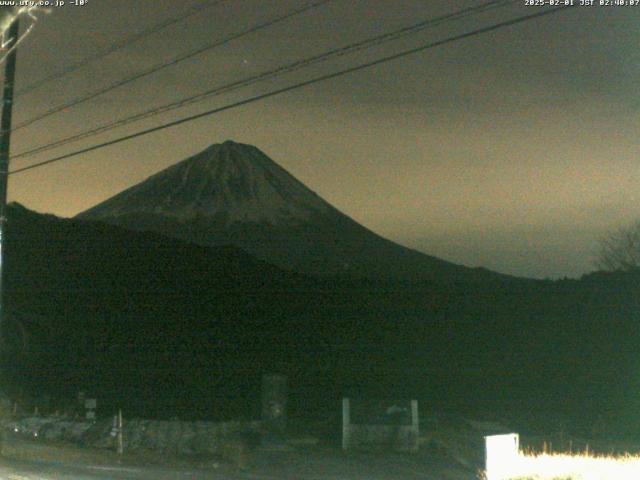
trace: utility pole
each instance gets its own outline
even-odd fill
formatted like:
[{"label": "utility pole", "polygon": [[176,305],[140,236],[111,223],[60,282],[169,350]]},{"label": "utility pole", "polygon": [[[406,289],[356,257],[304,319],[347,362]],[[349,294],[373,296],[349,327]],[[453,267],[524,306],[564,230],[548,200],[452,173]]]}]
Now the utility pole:
[{"label": "utility pole", "polygon": [[18,37],[19,33],[19,22],[17,16],[8,29],[8,37],[4,43],[5,47],[11,49],[6,59],[2,111],[0,122],[0,341],[3,333],[5,320],[4,283],[3,279],[4,271],[4,262],[5,240],[7,192],[12,112],[15,75]]}]

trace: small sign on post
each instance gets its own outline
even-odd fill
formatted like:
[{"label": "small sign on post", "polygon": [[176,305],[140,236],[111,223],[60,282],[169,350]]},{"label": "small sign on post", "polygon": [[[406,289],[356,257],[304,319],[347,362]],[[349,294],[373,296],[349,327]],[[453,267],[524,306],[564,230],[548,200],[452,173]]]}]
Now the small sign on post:
[{"label": "small sign on post", "polygon": [[96,418],[96,416],[97,400],[94,398],[85,398],[84,403],[85,410],[86,415],[85,415],[87,420],[92,420],[93,422]]}]

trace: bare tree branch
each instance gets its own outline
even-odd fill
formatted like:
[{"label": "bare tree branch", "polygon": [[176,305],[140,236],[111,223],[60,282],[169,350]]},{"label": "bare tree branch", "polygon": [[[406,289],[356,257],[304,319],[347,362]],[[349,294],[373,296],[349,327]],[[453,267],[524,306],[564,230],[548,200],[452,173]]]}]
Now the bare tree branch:
[{"label": "bare tree branch", "polygon": [[630,225],[631,226],[624,227],[608,234],[600,240],[600,246],[597,263],[597,266],[605,270],[630,270],[640,268],[640,221]]}]

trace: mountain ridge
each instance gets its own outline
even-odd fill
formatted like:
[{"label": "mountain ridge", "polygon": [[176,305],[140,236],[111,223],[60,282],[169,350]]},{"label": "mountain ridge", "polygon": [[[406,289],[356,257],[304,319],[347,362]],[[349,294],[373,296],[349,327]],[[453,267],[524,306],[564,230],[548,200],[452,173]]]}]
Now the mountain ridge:
[{"label": "mountain ridge", "polygon": [[209,148],[159,172],[142,182],[79,214],[78,219],[104,222],[134,230],[146,230],[208,246],[232,244],[263,260],[285,269],[315,275],[347,274],[372,278],[382,277],[418,281],[468,282],[497,281],[513,281],[514,277],[479,268],[464,267],[397,244],[380,236],[332,206],[254,146],[227,141]]}]

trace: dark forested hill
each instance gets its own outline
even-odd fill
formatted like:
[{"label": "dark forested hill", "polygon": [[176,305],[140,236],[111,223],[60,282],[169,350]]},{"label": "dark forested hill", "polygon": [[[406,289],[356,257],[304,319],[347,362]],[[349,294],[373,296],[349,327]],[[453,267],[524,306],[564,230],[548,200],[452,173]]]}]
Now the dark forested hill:
[{"label": "dark forested hill", "polygon": [[320,279],[284,271],[261,261],[234,247],[207,248],[149,233],[132,232],[114,226],[42,215],[12,204],[9,211],[6,269],[7,306],[28,330],[28,349],[7,359],[4,375],[33,393],[72,394],[81,389],[95,393],[105,405],[119,405],[147,415],[176,414],[203,417],[250,410],[262,372],[284,372],[291,378],[291,410],[301,412],[333,408],[341,394],[418,396],[424,406],[466,410],[505,412],[563,411],[590,419],[592,411],[630,412],[639,407],[636,392],[640,390],[639,324],[640,318],[639,273],[597,273],[579,280],[474,284],[428,281],[414,283],[335,276]]}]

